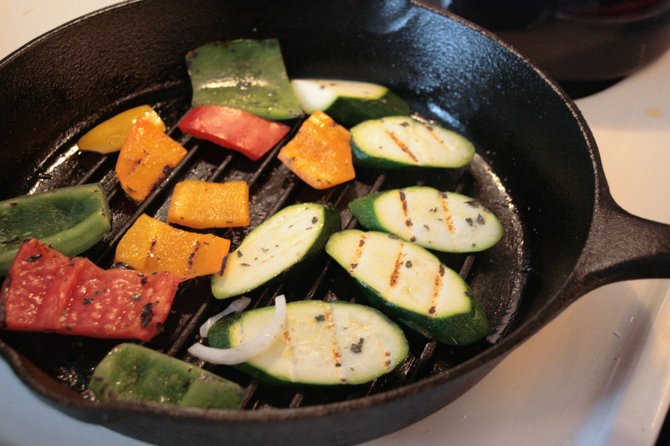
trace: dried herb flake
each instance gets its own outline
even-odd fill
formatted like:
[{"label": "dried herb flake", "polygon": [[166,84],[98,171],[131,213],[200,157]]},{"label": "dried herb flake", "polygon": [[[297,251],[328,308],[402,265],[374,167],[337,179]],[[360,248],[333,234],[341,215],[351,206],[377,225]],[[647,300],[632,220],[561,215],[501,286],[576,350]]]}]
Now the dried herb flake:
[{"label": "dried herb flake", "polygon": [[350,349],[353,353],[357,353],[357,354],[362,352],[363,342],[364,344],[364,338],[359,338],[358,342],[356,343],[352,343],[350,347]]}]

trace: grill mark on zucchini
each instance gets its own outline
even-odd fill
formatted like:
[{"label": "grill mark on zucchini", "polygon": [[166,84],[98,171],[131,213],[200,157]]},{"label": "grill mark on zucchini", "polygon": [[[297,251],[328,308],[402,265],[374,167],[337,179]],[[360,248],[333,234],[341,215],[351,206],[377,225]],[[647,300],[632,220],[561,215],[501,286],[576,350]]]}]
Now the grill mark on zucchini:
[{"label": "grill mark on zucchini", "polygon": [[296,374],[296,359],[293,346],[291,342],[291,336],[289,332],[289,328],[287,326],[282,333],[282,339],[284,340],[288,354],[291,358],[291,363],[293,367],[291,371],[292,374],[291,379],[295,379]]},{"label": "grill mark on zucchini", "polygon": [[407,198],[405,192],[401,190],[399,190],[399,195],[401,203],[402,212],[405,219],[405,225],[408,227],[412,227],[413,223],[409,215],[408,208]]},{"label": "grill mark on zucchini", "polygon": [[342,367],[342,357],[333,318],[333,314],[329,306],[324,306],[324,314],[326,325],[326,329],[330,335],[331,339],[331,350],[334,367],[339,371],[339,379],[342,383],[346,383],[347,379],[344,375],[344,371]]},{"label": "grill mark on zucchini", "polygon": [[350,268],[349,271],[352,272],[357,268],[358,264],[363,252],[363,248],[366,242],[366,236],[362,235],[358,243],[350,264]]},{"label": "grill mark on zucchini", "polygon": [[435,132],[433,126],[429,125],[425,125],[427,126],[423,126],[428,133],[432,137],[441,145],[446,146],[448,146],[445,141],[440,138]]},{"label": "grill mark on zucchini", "polygon": [[401,150],[409,156],[413,161],[418,163],[419,161],[415,154],[411,151],[409,147],[391,130],[385,129],[385,132]]},{"label": "grill mark on zucchini", "polygon": [[435,315],[437,308],[437,303],[445,272],[444,268],[441,263],[439,266],[438,272],[435,276],[433,282],[433,286],[428,313],[430,315]]},{"label": "grill mark on zucchini", "polygon": [[400,273],[400,269],[403,263],[404,252],[401,249],[398,253],[395,261],[394,268],[391,274],[389,284],[391,288],[394,288],[397,284],[399,280]]},{"label": "grill mark on zucchini", "polygon": [[447,199],[448,195],[444,192],[440,192],[440,199],[439,199],[444,215],[444,222],[447,226],[448,231],[453,233],[455,231],[455,227],[453,221],[449,208]]}]

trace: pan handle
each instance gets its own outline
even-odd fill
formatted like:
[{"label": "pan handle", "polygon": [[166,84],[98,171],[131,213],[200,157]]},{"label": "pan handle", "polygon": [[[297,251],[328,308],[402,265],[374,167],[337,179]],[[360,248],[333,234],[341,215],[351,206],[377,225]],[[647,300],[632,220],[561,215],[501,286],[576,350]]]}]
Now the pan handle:
[{"label": "pan handle", "polygon": [[607,191],[602,195],[600,206],[596,206],[596,210],[590,234],[578,265],[575,271],[574,284],[579,290],[581,295],[598,287],[610,283],[627,280],[650,278],[670,278],[670,225],[657,222],[633,215],[621,208]]}]

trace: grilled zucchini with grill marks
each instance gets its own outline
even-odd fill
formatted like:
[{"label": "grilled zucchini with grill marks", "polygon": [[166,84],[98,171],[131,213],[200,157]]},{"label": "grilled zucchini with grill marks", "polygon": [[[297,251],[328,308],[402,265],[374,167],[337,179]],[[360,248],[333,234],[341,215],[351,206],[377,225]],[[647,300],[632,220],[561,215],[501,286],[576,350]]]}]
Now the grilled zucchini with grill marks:
[{"label": "grilled zucchini with grill marks", "polygon": [[435,124],[429,124],[419,121],[408,116],[392,116],[362,122],[351,129],[352,139],[351,143],[356,164],[376,168],[402,168],[411,167],[458,168],[467,165],[473,158],[475,151],[474,145],[464,136]]},{"label": "grilled zucchini with grill marks", "polygon": [[[405,358],[408,352],[408,343],[401,329],[380,312],[367,306],[345,302],[326,302],[315,300],[290,302],[286,308],[286,320],[283,332],[270,348],[237,367],[268,382],[319,385],[362,384],[391,371]],[[214,325],[208,333],[209,345],[216,348],[233,348],[250,340],[263,331],[274,315],[274,307],[266,307],[226,317]]]},{"label": "grilled zucchini with grill marks", "polygon": [[212,276],[212,292],[215,297],[221,299],[240,295],[255,289],[263,285],[321,252],[330,235],[341,228],[340,216],[335,209],[318,203],[303,203],[286,207],[265,221],[248,234],[237,249],[228,256],[223,273]]},{"label": "grilled zucchini with grill marks", "polygon": [[445,192],[429,187],[416,186],[406,188],[391,190],[358,198],[350,202],[348,206],[352,213],[365,228],[393,233],[401,238],[427,248],[445,252],[461,253],[482,251],[492,246],[501,239],[503,232],[502,225],[495,215],[471,197],[451,192]]},{"label": "grilled zucchini with grill marks", "polygon": [[420,246],[401,240],[396,236],[378,232],[367,232],[356,230],[346,230],[332,235],[326,246],[326,252],[338,262],[361,286],[372,304],[416,331],[443,343],[454,345],[464,345],[474,343],[488,334],[488,325],[485,313],[478,303],[469,287],[457,273],[444,265],[432,254]]}]

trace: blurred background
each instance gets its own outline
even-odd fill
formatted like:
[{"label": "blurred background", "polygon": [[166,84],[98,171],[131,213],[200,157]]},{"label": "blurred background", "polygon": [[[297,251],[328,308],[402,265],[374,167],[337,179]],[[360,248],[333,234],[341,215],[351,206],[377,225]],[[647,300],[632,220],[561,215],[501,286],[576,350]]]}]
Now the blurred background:
[{"label": "blurred background", "polygon": [[545,70],[574,98],[583,97],[608,87],[623,78],[643,68],[663,54],[670,45],[670,0],[429,0],[432,4],[449,10],[493,32]]}]

